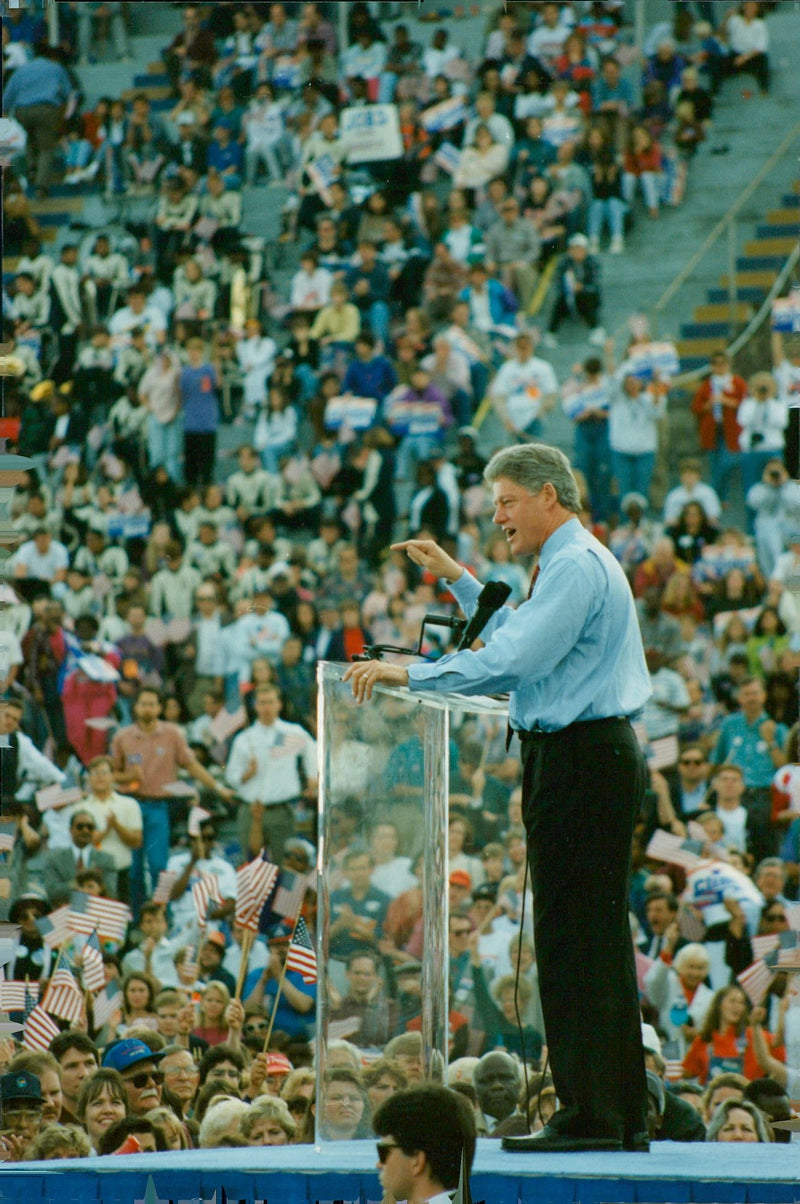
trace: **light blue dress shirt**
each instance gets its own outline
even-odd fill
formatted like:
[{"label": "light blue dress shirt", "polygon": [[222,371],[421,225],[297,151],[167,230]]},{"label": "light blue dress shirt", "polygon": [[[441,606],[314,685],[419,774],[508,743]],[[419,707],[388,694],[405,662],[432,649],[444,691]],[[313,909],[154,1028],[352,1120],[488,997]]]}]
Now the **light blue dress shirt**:
[{"label": "light blue dress shirt", "polygon": [[[434,663],[408,666],[409,688],[417,690],[453,691],[467,695],[509,693],[509,718],[514,729],[556,731],[574,722],[621,716],[636,717],[652,693],[631,588],[617,560],[576,518],[568,520],[545,541],[539,560],[540,570],[533,596],[514,610],[504,606],[488,623],[481,638],[487,642],[482,649],[451,654]],[[450,587],[468,618],[474,611],[482,585],[466,572]]]}]

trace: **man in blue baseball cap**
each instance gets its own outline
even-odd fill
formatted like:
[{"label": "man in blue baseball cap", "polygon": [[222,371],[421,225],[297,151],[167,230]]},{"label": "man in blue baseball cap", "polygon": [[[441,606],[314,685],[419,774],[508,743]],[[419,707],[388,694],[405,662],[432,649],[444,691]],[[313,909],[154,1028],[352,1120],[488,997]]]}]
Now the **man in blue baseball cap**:
[{"label": "man in blue baseball cap", "polygon": [[142,1041],[135,1039],[124,1039],[109,1047],[103,1058],[103,1066],[112,1068],[119,1071],[125,1083],[130,1111],[133,1116],[142,1116],[151,1109],[160,1106],[164,1076],[157,1064],[163,1055],[153,1051]]},{"label": "man in blue baseball cap", "polygon": [[37,1134],[41,1125],[42,1111],[42,1095],[40,1079],[35,1075],[22,1069],[0,1075],[0,1161],[19,1161],[25,1147]]}]

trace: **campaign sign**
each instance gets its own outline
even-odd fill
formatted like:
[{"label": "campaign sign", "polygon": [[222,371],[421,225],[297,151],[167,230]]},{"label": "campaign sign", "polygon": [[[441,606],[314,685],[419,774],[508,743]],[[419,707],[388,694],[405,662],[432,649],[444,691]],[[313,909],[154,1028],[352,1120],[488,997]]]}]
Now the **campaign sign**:
[{"label": "campaign sign", "polygon": [[452,96],[424,110],[420,115],[420,123],[427,133],[431,134],[451,129],[465,121],[467,117],[467,107],[464,98],[460,96]]},{"label": "campaign sign", "polygon": [[787,297],[776,298],[772,304],[772,319],[771,324],[773,330],[788,333],[800,331],[800,290],[796,286]]},{"label": "campaign sign", "polygon": [[607,383],[596,385],[587,385],[568,392],[565,388],[562,400],[562,406],[565,413],[570,419],[575,420],[588,410],[599,410],[607,413],[609,404]]},{"label": "campaign sign", "polygon": [[625,366],[628,373],[642,380],[651,380],[656,372],[660,380],[665,380],[676,374],[679,369],[679,360],[676,348],[672,342],[665,341],[634,344],[627,353]]},{"label": "campaign sign", "polygon": [[402,435],[424,435],[435,434],[440,430],[442,417],[441,406],[435,401],[427,401],[421,398],[396,398],[388,408],[387,420],[392,433]]},{"label": "campaign sign", "polygon": [[375,398],[348,396],[336,396],[327,402],[325,410],[325,428],[331,430],[338,430],[343,427],[352,430],[361,431],[369,429],[372,425],[375,419],[378,404]]},{"label": "campaign sign", "polygon": [[350,107],[343,110],[340,117],[340,135],[348,148],[347,163],[369,162],[399,158],[404,153],[397,108],[394,104],[376,104],[362,107]]}]

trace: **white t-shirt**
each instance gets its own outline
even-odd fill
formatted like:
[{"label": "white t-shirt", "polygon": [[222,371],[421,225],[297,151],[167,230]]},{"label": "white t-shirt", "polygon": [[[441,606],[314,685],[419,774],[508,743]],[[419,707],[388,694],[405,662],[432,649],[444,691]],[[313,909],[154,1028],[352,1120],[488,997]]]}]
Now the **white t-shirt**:
[{"label": "white t-shirt", "polygon": [[746,833],[747,810],[741,805],[732,810],[725,810],[720,807],[717,808],[716,813],[724,829],[724,842],[726,846],[735,848],[742,852],[747,850]]},{"label": "white t-shirt", "polygon": [[[70,809],[70,817],[77,812],[88,812],[94,818],[99,833],[106,830],[109,814],[113,814],[121,825],[128,829],[141,832],[143,825],[141,807],[137,800],[131,797],[113,792],[107,800],[100,800],[91,795]],[[122,841],[118,833],[112,829],[106,835],[99,846],[100,850],[112,857],[115,866],[118,870],[130,868],[133,858],[133,850]]]}]

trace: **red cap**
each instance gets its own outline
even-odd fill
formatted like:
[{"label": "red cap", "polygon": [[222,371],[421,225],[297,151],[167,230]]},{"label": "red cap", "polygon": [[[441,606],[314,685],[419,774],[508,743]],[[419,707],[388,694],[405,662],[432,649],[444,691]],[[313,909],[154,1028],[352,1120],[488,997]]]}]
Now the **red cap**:
[{"label": "red cap", "polygon": [[285,1055],[279,1052],[270,1052],[267,1058],[267,1073],[271,1075],[277,1075],[288,1074],[294,1069],[293,1065]]},{"label": "red cap", "polygon": [[464,870],[455,870],[450,874],[449,881],[450,885],[454,885],[463,887],[470,890],[472,886],[472,880],[470,874]]}]

